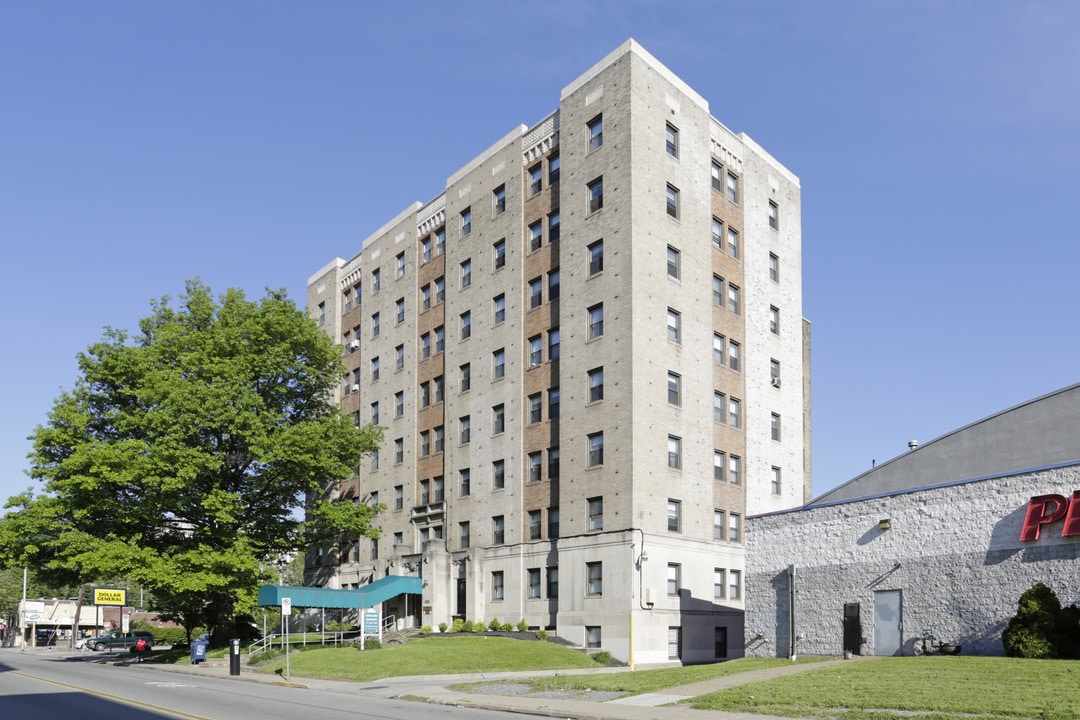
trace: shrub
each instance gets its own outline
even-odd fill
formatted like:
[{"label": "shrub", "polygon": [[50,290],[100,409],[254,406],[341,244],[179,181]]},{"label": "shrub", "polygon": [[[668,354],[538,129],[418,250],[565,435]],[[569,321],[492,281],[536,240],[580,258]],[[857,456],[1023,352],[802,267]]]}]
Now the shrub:
[{"label": "shrub", "polygon": [[474,631],[474,625],[472,621],[466,620],[462,620],[459,627],[458,632],[470,633]]},{"label": "shrub", "polygon": [[527,620],[523,619],[517,623],[516,627],[517,631],[523,633],[528,631],[528,625]]},{"label": "shrub", "polygon": [[511,623],[507,622],[501,624],[499,628],[501,632],[513,632],[514,627]]},{"label": "shrub", "polygon": [[[364,650],[377,650],[382,648],[380,641],[376,638],[365,638],[364,643]],[[355,645],[359,649],[360,647],[359,642]]]},{"label": "shrub", "polygon": [[[154,635],[155,645],[167,645],[171,647],[177,646],[188,647],[189,643],[186,631],[181,627],[149,627],[148,629]],[[207,631],[201,628],[197,628],[192,635],[192,640]]]},{"label": "shrub", "polygon": [[541,629],[536,632],[536,638],[541,641],[545,641],[548,636],[547,630]]},{"label": "shrub", "polygon": [[423,634],[431,634],[433,628],[429,625],[423,625],[420,629],[420,633]]},{"label": "shrub", "polygon": [[454,633],[458,633],[463,632],[463,630],[465,623],[463,619],[458,618],[453,620],[450,631]]},{"label": "shrub", "polygon": [[448,627],[447,623],[443,622],[438,625],[438,626],[440,633],[446,633],[448,628]]},{"label": "shrub", "polygon": [[501,625],[497,618],[493,618],[488,625],[488,629],[493,632],[501,630]]},{"label": "shrub", "polygon": [[600,664],[607,664],[611,662],[612,658],[609,652],[603,650],[592,656],[594,661]]},{"label": "shrub", "polygon": [[1040,582],[1036,584],[1022,594],[1018,602],[1018,611],[1001,635],[1006,656],[1044,659],[1061,658],[1076,658],[1080,649],[1080,610],[1074,605],[1064,609],[1052,589]]}]

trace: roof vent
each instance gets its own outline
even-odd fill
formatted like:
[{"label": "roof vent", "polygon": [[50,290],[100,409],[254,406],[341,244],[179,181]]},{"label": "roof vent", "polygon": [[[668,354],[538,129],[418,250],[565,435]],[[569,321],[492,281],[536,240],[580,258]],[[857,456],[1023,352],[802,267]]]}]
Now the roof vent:
[{"label": "roof vent", "polygon": [[916,440],[910,440],[908,443],[909,450],[913,450],[917,448],[919,444],[920,443]]}]

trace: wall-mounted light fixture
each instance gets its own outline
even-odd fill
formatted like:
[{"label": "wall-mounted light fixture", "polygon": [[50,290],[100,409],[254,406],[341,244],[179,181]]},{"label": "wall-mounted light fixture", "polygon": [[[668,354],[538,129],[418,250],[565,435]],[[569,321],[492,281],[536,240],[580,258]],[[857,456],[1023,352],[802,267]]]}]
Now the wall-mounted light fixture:
[{"label": "wall-mounted light fixture", "polygon": [[887,530],[891,529],[891,522],[889,518],[886,518],[879,520],[878,526],[880,530]]}]

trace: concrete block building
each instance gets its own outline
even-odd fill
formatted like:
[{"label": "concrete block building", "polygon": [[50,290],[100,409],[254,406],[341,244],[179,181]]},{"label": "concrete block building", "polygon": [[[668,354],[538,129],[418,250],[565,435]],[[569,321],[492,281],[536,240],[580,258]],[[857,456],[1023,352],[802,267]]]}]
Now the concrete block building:
[{"label": "concrete block building", "polygon": [[629,662],[700,662],[742,655],[745,515],[800,505],[810,489],[809,329],[802,317],[800,194],[799,179],[744,134],[733,133],[711,115],[707,101],[631,39],[564,88],[555,111],[531,127],[518,126],[451,176],[437,198],[409,206],[363,241],[351,259],[335,259],[308,279],[308,311],[342,346],[346,371],[339,399],[344,412],[387,429],[380,452],[327,494],[345,501],[383,504],[380,539],[311,550],[308,583],[350,589],[393,574],[422,576],[422,596],[401,598],[383,608],[402,624],[437,625],[457,619],[527,623]]}]

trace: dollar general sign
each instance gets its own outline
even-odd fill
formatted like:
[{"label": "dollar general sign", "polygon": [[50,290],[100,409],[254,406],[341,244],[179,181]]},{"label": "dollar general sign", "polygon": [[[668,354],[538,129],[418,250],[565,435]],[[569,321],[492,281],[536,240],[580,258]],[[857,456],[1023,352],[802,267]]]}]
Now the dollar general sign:
[{"label": "dollar general sign", "polygon": [[126,603],[126,590],[120,589],[112,589],[94,588],[94,605],[107,605],[124,606]]}]

